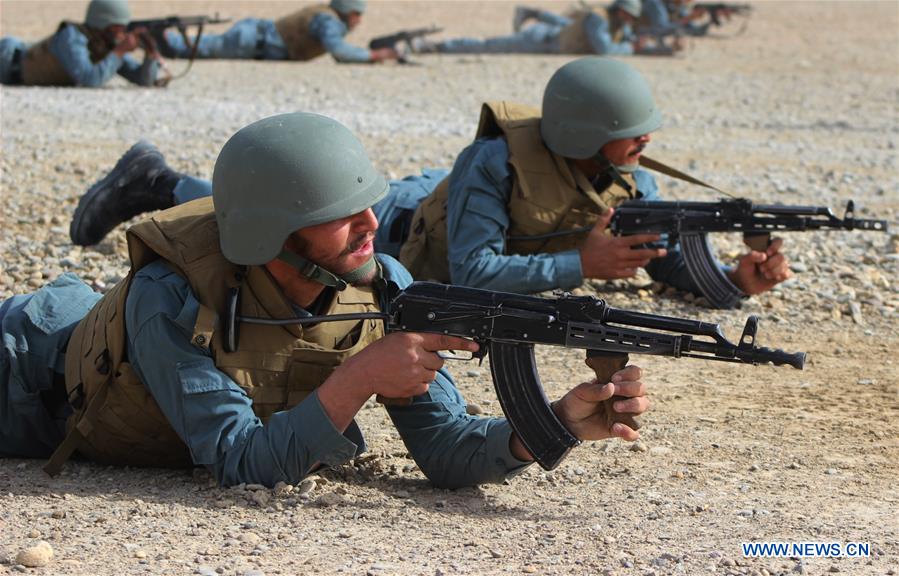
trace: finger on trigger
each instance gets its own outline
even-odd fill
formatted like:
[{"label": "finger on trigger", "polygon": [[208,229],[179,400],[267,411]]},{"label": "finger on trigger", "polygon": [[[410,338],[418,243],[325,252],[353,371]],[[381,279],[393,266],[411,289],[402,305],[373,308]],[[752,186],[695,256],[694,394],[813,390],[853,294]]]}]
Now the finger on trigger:
[{"label": "finger on trigger", "polygon": [[429,351],[434,352],[441,350],[463,350],[473,352],[478,351],[478,343],[459,337],[442,334],[438,335],[434,334],[427,334],[424,338],[422,347]]},{"label": "finger on trigger", "polygon": [[658,241],[660,238],[660,236],[656,234],[637,234],[633,235],[622,237],[622,239],[627,245],[631,246],[650,243]]}]

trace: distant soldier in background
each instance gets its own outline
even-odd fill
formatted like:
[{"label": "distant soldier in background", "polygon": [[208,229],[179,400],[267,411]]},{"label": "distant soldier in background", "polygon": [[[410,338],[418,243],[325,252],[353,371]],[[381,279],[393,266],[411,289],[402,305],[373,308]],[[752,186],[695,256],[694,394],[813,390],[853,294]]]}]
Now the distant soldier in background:
[{"label": "distant soldier in background", "polygon": [[693,0],[643,0],[643,13],[636,27],[637,33],[648,35],[658,38],[689,36],[697,37],[706,35],[711,24],[707,17],[707,11],[694,5]]},{"label": "distant soldier in background", "polygon": [[[514,34],[506,36],[483,39],[459,38],[436,42],[418,39],[412,43],[412,52],[425,53],[502,53],[619,55],[642,54],[672,54],[672,49],[649,43],[645,39],[635,35],[633,27],[641,16],[642,10],[641,0],[616,0],[607,8],[580,7],[565,16],[546,11],[520,6],[516,8],[513,22]],[[522,28],[527,21],[537,21]]]},{"label": "distant soldier in background", "polygon": [[89,4],[83,25],[64,21],[53,35],[31,46],[14,37],[0,38],[0,83],[8,85],[47,86],[73,86],[96,87],[102,86],[117,74],[131,82],[143,86],[161,86],[167,82],[159,78],[160,56],[153,50],[148,48],[142,65],[127,54],[140,47],[140,30],[129,31],[125,29],[131,20],[130,8],[125,0],[92,0]]},{"label": "distant soldier in background", "polygon": [[[248,18],[239,21],[227,31],[218,35],[205,35],[200,38],[196,51],[196,58],[215,59],[242,59],[307,61],[327,53],[331,54],[336,61],[344,63],[356,63],[377,62],[398,58],[398,53],[392,48],[372,50],[351,45],[344,40],[345,36],[359,25],[367,4],[366,0],[331,0],[329,4],[312,5],[276,20]],[[163,55],[169,58],[189,58],[192,54],[191,48],[179,33],[173,31],[161,34],[156,38]]]}]

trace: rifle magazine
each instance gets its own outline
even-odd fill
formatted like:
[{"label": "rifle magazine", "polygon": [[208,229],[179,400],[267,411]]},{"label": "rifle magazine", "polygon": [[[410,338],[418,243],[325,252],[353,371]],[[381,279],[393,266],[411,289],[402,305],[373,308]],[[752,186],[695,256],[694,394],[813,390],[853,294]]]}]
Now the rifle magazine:
[{"label": "rifle magazine", "polygon": [[714,308],[725,309],[736,308],[744,295],[740,289],[735,286],[719,267],[713,255],[709,239],[705,234],[693,233],[689,233],[680,235],[680,241],[682,248],[684,259],[691,277],[700,289],[702,293]]},{"label": "rifle magazine", "polygon": [[563,460],[572,447],[581,444],[579,440],[569,432],[556,416],[542,388],[536,367],[533,345],[493,342],[488,345],[494,386],[503,411],[511,425],[525,447],[544,470],[552,470]]}]

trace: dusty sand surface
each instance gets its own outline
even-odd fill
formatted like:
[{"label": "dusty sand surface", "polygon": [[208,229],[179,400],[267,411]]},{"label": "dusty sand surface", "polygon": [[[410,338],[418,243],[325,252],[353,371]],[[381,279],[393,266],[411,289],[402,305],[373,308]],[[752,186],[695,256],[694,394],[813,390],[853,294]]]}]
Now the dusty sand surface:
[{"label": "dusty sand surface", "polygon": [[[372,404],[358,414],[371,448],[365,457],[293,487],[217,489],[204,471],[124,470],[74,462],[55,480],[44,475],[37,461],[0,460],[0,573],[81,574],[682,574],[894,574],[899,562],[897,311],[899,307],[899,236],[871,233],[807,234],[787,238],[796,279],[732,312],[709,310],[678,294],[652,295],[646,276],[609,286],[586,284],[618,306],[720,322],[735,339],[748,313],[761,316],[760,344],[809,352],[806,370],[639,357],[655,402],[637,446],[615,441],[584,444],[551,474],[534,466],[508,484],[453,491],[433,489],[411,460],[381,407]],[[140,136],[158,144],[175,168],[209,178],[217,151],[232,132],[259,117],[296,109],[332,115],[360,134],[378,167],[395,177],[449,164],[474,134],[481,101],[501,98],[539,105],[544,82],[569,56],[429,56],[417,67],[335,65],[327,56],[311,63],[197,62],[189,76],[164,90],[141,90],[118,79],[103,89],[0,88],[0,268],[0,297],[27,292],[70,269],[103,291],[125,274],[125,247],[121,228],[96,248],[82,249],[68,243],[68,222],[80,195]],[[841,206],[852,197],[871,215],[896,221],[899,208],[899,5],[895,2],[759,2],[744,35],[695,40],[684,58],[631,58],[652,84],[667,121],[652,143],[653,155],[757,201]],[[440,24],[451,34],[504,34],[511,28],[512,2],[374,2],[360,29],[349,38],[358,43],[401,27]],[[37,41],[63,18],[80,19],[86,3],[2,1],[0,12],[1,33]],[[869,542],[869,558],[744,558],[739,544],[750,541]],[[295,2],[134,2],[134,17],[217,12],[234,18],[283,15]],[[547,394],[556,397],[589,375],[577,351],[540,350],[538,357]],[[451,367],[466,398],[493,415],[499,414],[487,367],[459,364]],[[16,554],[41,540],[49,542],[56,555],[44,569],[16,567]],[[662,180],[669,197],[712,199],[708,193]],[[740,253],[737,238],[715,239],[723,258]],[[566,3],[543,3],[561,11]]]}]

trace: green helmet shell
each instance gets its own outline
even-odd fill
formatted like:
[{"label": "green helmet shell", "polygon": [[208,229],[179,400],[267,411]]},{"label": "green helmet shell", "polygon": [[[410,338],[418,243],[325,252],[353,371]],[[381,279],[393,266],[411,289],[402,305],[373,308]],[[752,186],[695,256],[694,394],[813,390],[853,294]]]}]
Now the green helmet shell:
[{"label": "green helmet shell", "polygon": [[361,143],[348,128],[328,117],[310,113],[289,113],[266,118],[244,127],[231,137],[221,151],[215,164],[212,183],[213,198],[223,254],[229,261],[243,265],[259,265],[271,261],[279,255],[287,238],[296,230],[345,217],[364,211],[386,195],[388,188],[386,180],[372,165]]},{"label": "green helmet shell", "polygon": [[367,0],[331,0],[329,6],[332,9],[344,16],[352,12],[365,13],[367,6]]},{"label": "green helmet shell", "polygon": [[628,64],[605,57],[588,56],[572,61],[558,69],[549,81],[544,92],[540,130],[545,144],[553,152],[567,158],[580,159],[593,157],[607,142],[647,134],[660,128],[662,119],[653,99],[649,86],[641,74]]},{"label": "green helmet shell", "polygon": [[640,18],[642,11],[642,0],[615,0],[611,6],[612,9],[620,9],[635,18]]},{"label": "green helmet shell", "polygon": [[88,6],[85,18],[85,24],[90,27],[96,29],[104,29],[112,25],[127,25],[131,19],[131,14],[129,6],[126,0],[91,0]]}]

